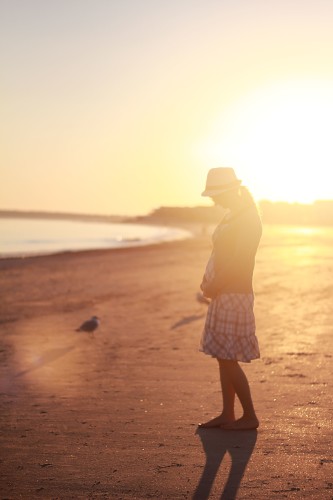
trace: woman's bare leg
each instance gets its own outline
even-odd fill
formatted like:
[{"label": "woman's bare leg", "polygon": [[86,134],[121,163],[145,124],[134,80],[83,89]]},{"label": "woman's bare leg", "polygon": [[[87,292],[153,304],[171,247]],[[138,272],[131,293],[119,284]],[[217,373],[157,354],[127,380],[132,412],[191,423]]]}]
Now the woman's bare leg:
[{"label": "woman's bare leg", "polygon": [[231,423],[235,421],[234,405],[235,401],[235,390],[232,384],[232,382],[228,373],[226,370],[222,370],[220,361],[218,359],[219,363],[220,378],[222,397],[223,405],[223,409],[221,414],[209,421],[198,425],[204,428],[221,427],[225,424]]},{"label": "woman's bare leg", "polygon": [[223,406],[223,410],[222,414],[227,422],[233,422],[235,419],[234,404],[235,406],[235,394],[236,394],[232,379],[227,371],[223,369],[219,359],[219,363],[220,381],[221,385]]},{"label": "woman's bare leg", "polygon": [[237,361],[229,360],[219,360],[220,372],[224,373],[223,377],[229,379],[239,399],[243,409],[243,416],[239,419],[233,422],[229,422],[220,425],[225,429],[238,430],[254,429],[259,426],[259,422],[255,412],[251,395],[249,384],[246,375],[240,366]]}]

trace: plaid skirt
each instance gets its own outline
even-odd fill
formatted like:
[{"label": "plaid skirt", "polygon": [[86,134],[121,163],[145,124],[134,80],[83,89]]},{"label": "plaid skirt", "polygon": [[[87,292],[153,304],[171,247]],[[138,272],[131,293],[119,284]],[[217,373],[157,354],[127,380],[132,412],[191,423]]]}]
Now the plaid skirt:
[{"label": "plaid skirt", "polygon": [[217,358],[222,359],[249,362],[260,357],[260,353],[257,338],[255,334],[256,327],[253,309],[254,303],[254,295],[242,293],[225,293],[218,296],[212,300],[208,308],[205,325],[201,340],[200,351]]}]

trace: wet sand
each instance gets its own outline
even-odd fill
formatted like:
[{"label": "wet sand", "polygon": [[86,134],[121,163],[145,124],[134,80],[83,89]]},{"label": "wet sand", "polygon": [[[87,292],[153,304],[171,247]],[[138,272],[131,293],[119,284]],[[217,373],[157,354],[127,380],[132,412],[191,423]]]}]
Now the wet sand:
[{"label": "wet sand", "polygon": [[[290,233],[283,236],[266,227],[257,258],[255,277],[257,330],[262,359],[243,366],[248,376],[261,425],[258,431],[230,432],[197,428],[198,423],[218,414],[221,405],[216,362],[197,350],[207,306],[197,302],[195,297],[210,250],[209,237],[139,248],[62,254],[54,256],[0,260],[1,298],[0,308],[1,410],[1,460],[0,490],[2,499],[32,499],[103,498],[107,499],[254,498],[270,499],[295,498],[331,499],[333,495],[332,418],[332,356],[333,276],[332,233]],[[94,336],[74,331],[82,322],[94,314],[101,318],[101,325]]]}]

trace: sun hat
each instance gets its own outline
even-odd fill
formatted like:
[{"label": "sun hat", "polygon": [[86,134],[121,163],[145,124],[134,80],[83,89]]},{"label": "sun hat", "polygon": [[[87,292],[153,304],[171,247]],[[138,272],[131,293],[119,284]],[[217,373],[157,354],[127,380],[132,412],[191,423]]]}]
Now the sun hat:
[{"label": "sun hat", "polygon": [[206,196],[211,197],[236,188],[240,186],[241,182],[237,177],[233,169],[228,167],[220,167],[216,168],[213,168],[208,171],[205,190],[202,192],[202,196]]}]

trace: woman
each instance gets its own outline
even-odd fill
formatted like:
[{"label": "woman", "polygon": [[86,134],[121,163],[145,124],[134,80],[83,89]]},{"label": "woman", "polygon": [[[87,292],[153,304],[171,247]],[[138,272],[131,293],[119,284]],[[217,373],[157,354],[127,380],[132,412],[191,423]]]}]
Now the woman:
[{"label": "woman", "polygon": [[[201,351],[218,359],[223,403],[222,413],[208,422],[199,425],[204,428],[219,427],[230,430],[242,430],[255,429],[260,425],[256,415],[247,378],[238,362],[247,362],[260,357],[259,347],[255,333],[255,320],[253,310],[254,299],[252,281],[256,253],[262,233],[261,222],[256,205],[247,189],[243,187],[232,168],[215,168],[208,171],[206,188],[202,195],[211,197],[214,203],[230,210],[213,233],[213,250],[207,265],[201,288],[204,296],[211,299],[208,309],[204,330],[201,341]],[[235,395],[239,398],[243,411],[242,417],[236,420],[234,411]]]}]

